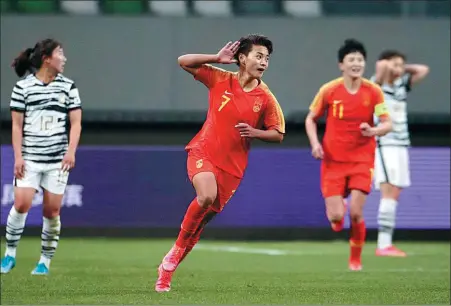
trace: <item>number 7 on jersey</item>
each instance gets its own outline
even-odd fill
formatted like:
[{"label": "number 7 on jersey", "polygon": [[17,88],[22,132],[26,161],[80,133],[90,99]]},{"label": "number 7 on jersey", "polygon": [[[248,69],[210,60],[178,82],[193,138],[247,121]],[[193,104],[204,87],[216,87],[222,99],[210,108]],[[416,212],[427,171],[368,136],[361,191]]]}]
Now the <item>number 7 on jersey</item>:
[{"label": "number 7 on jersey", "polygon": [[218,111],[220,112],[231,99],[232,98],[227,97],[229,96],[223,95],[222,96],[223,100],[220,107],[219,107]]}]

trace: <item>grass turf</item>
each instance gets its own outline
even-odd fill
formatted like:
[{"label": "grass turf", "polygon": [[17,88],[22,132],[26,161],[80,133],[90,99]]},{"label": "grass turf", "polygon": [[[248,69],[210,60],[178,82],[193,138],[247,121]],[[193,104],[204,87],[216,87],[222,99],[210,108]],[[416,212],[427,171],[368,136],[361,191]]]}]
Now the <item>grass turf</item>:
[{"label": "grass turf", "polygon": [[19,244],[16,268],[9,274],[1,276],[1,304],[152,304],[355,304],[450,304],[450,243],[400,243],[399,247],[411,254],[406,258],[380,258],[374,256],[374,244],[366,244],[363,259],[364,270],[359,272],[347,271],[348,245],[344,242],[224,242],[202,241],[179,268],[173,279],[172,292],[161,294],[154,292],[158,264],[173,242],[168,240],[83,239],[63,238],[51,266],[51,273],[48,277],[29,275],[40,255],[40,239],[23,238]]}]

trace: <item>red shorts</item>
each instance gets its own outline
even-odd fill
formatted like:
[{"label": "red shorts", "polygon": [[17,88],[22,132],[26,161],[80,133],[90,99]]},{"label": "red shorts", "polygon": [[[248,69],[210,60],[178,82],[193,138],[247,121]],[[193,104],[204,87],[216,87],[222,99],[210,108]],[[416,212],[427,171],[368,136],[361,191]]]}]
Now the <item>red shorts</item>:
[{"label": "red shorts", "polygon": [[211,208],[216,212],[220,212],[231,198],[237,189],[241,181],[241,179],[226,172],[213,165],[208,159],[200,154],[189,152],[187,162],[187,170],[190,181],[192,182],[195,175],[202,172],[212,172],[215,176],[218,188],[217,193],[218,191],[217,197],[215,202]]},{"label": "red shorts", "polygon": [[372,178],[373,174],[373,165],[365,162],[358,162],[354,163],[348,162],[339,162],[323,160],[321,164],[321,189],[323,197],[325,198],[333,196],[340,196],[347,197],[351,190],[359,190],[367,194],[371,191]]}]

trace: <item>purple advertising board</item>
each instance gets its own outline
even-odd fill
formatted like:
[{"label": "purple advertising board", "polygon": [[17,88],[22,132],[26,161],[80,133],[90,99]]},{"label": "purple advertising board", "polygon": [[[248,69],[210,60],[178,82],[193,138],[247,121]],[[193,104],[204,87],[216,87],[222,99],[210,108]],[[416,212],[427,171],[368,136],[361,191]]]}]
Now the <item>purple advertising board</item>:
[{"label": "purple advertising board", "polygon": [[[195,195],[186,173],[186,154],[181,147],[95,147],[83,146],[77,153],[77,164],[70,176],[61,214],[64,227],[178,227],[188,205]],[[319,162],[312,158],[308,149],[272,149],[255,148],[250,155],[249,165],[241,185],[222,213],[211,223],[210,227],[328,227],[324,206],[319,187]],[[411,148],[410,153],[412,186],[402,193],[398,210],[397,228],[450,229],[450,148]],[[1,224],[4,225],[13,201],[13,154],[11,146],[1,146]],[[369,196],[365,209],[365,218],[368,228],[377,228],[377,212],[380,194],[374,190]],[[42,225],[42,192],[36,194],[27,221],[27,225],[38,226]]]}]

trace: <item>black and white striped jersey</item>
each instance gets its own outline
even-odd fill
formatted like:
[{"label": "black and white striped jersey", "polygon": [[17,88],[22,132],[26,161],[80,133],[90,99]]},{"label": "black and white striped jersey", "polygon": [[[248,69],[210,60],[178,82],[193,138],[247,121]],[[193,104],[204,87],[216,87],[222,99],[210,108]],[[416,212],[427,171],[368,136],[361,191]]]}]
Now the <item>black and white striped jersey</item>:
[{"label": "black and white striped jersey", "polygon": [[73,110],[81,108],[81,102],[78,89],[73,81],[65,77],[59,73],[52,82],[45,84],[33,75],[35,74],[31,74],[17,82],[13,89],[10,105],[10,110],[24,113],[22,152],[24,160],[40,163],[56,163],[61,162],[68,148],[68,128],[69,112]]},{"label": "black and white striped jersey", "polygon": [[[384,136],[378,138],[379,145],[400,146],[410,146],[410,137],[408,128],[407,105],[407,96],[411,89],[411,75],[407,73],[395,80],[393,84],[382,84],[381,88],[384,93],[385,103],[389,112],[390,116],[392,120],[393,130]],[[370,79],[375,82],[375,75]]]}]

